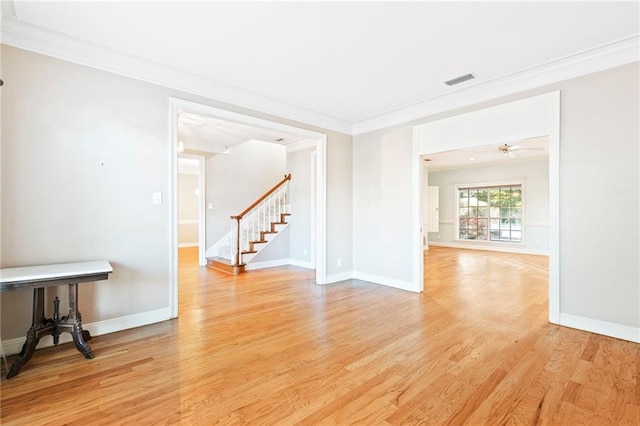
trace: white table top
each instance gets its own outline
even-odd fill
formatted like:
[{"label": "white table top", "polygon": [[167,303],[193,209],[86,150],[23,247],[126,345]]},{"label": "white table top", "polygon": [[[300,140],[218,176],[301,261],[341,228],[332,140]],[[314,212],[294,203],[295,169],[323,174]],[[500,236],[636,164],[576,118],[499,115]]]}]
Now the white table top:
[{"label": "white table top", "polygon": [[42,280],[81,276],[86,275],[110,273],[114,271],[108,261],[100,260],[102,261],[94,261],[58,264],[32,266],[0,269],[0,284],[5,284],[23,281]]}]

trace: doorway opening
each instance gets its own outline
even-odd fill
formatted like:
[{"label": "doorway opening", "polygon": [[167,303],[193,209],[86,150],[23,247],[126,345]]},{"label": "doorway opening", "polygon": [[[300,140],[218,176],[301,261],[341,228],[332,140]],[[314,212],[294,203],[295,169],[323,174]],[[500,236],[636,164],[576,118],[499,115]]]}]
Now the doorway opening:
[{"label": "doorway opening", "polygon": [[178,206],[178,248],[197,247],[198,264],[202,266],[206,264],[205,253],[205,208],[202,199],[205,193],[205,157],[198,155],[180,153],[178,157],[178,182],[177,186]]},{"label": "doorway opening", "polygon": [[[424,291],[424,276],[423,247],[426,241],[425,214],[425,194],[423,189],[428,178],[424,170],[424,158],[444,152],[484,147],[493,145],[498,146],[534,138],[546,137],[548,141],[548,240],[549,266],[549,322],[559,324],[560,310],[559,256],[559,150],[560,112],[559,108],[560,92],[554,92],[525,99],[439,120],[414,127],[413,164],[414,213],[413,218],[414,239],[413,248],[415,291]],[[501,235],[501,226],[498,222],[497,235]],[[470,227],[464,231],[469,235]]]},{"label": "doorway opening", "polygon": [[[298,262],[291,258],[289,264],[315,268],[316,284],[326,284],[326,135],[316,132],[254,117],[175,98],[170,98],[170,147],[171,177],[172,181],[170,197],[171,203],[170,274],[171,279],[169,299],[172,319],[178,316],[179,281],[178,276],[179,216],[178,183],[179,165],[179,156],[184,152],[199,155],[203,159],[212,153],[218,155],[229,155],[234,151],[233,140],[242,140],[243,135],[257,134],[275,136],[275,143],[282,143],[276,135],[285,134],[293,137],[292,142],[286,145],[287,151],[300,150],[314,151],[313,179],[309,179],[314,185],[312,208],[307,208],[310,222],[314,224],[310,228],[308,255],[311,255],[312,262]],[[238,134],[228,136],[232,139],[224,139],[221,133],[208,138],[212,143],[204,146],[196,141],[182,140],[179,123],[184,123],[185,119],[195,120],[194,127],[204,119],[210,127],[228,127]],[[207,214],[218,200],[207,199],[205,176],[209,168],[206,164],[203,168],[203,179],[199,201],[202,214],[201,245],[199,260],[200,265],[206,265],[205,253],[213,241],[207,241]],[[252,136],[248,142],[258,142],[260,137]],[[308,192],[308,186],[303,191]]]}]

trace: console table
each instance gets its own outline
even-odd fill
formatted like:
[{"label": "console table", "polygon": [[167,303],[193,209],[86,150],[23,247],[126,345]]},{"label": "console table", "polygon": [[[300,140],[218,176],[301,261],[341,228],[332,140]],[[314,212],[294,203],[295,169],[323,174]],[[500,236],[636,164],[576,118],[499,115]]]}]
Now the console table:
[{"label": "console table", "polygon": [[[27,333],[26,340],[23,346],[18,359],[14,361],[8,373],[7,378],[15,377],[32,356],[39,340],[44,336],[53,335],[54,346],[58,344],[61,332],[70,332],[76,348],[89,360],[94,357],[90,347],[86,342],[91,339],[89,332],[82,329],[81,320],[81,315],[77,308],[78,300],[78,283],[106,280],[113,269],[107,261],[81,262],[0,269],[0,292],[33,288],[33,303],[32,324]],[[59,317],[59,301],[57,296],[54,301],[54,316],[50,319],[44,317],[44,287],[68,285],[69,293],[69,312],[68,316]]]}]

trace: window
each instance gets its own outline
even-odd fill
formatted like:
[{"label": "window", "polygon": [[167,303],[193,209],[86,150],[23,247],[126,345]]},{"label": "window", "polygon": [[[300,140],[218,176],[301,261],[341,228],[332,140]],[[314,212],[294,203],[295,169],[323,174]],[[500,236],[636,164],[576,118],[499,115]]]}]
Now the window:
[{"label": "window", "polygon": [[512,184],[478,186],[460,185],[456,186],[457,198],[457,209],[458,239],[465,240],[495,241],[520,243],[523,239],[522,230],[523,196],[522,184]]}]

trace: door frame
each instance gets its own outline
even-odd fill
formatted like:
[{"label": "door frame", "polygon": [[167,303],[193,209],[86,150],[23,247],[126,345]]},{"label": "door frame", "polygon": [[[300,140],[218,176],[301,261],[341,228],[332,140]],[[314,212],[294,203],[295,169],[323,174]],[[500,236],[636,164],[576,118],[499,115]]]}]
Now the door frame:
[{"label": "door frame", "polygon": [[[316,151],[316,175],[315,234],[313,251],[315,256],[316,284],[323,285],[327,283],[326,266],[326,199],[327,153],[327,135],[325,134],[264,119],[174,97],[169,97],[169,158],[171,172],[169,190],[169,197],[171,204],[169,250],[170,267],[169,273],[170,277],[169,294],[170,318],[178,317],[178,304],[179,291],[178,284],[178,212],[177,193],[178,157],[178,112],[181,108],[212,117],[276,131],[297,135],[315,141]],[[206,196],[201,198],[206,204]]]},{"label": "door frame", "polygon": [[413,210],[412,227],[413,231],[412,256],[414,267],[413,275],[414,279],[413,286],[416,291],[422,292],[424,287],[423,234],[421,219],[422,198],[424,193],[421,189],[423,184],[421,156],[452,150],[478,147],[541,136],[549,136],[549,322],[556,324],[560,324],[560,266],[559,255],[560,251],[559,226],[560,220],[559,201],[560,111],[560,90],[548,93],[502,104],[414,126],[413,131],[413,155],[412,159],[413,181]]}]

